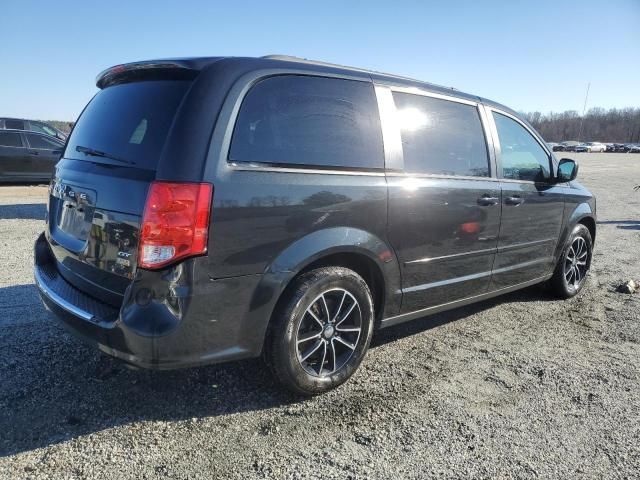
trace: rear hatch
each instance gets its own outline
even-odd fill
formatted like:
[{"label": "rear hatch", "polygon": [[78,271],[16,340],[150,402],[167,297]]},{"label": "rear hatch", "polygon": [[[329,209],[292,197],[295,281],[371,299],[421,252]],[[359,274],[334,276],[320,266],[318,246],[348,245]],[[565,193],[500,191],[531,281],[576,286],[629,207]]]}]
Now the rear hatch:
[{"label": "rear hatch", "polygon": [[188,74],[162,76],[160,69],[154,70],[151,80],[140,74],[140,68],[129,69],[136,77],[128,80],[126,68],[120,67],[118,71],[103,75],[103,88],[89,103],[73,129],[51,185],[49,195],[48,222],[46,235],[62,276],[73,285],[89,294],[118,306],[135,272],[137,262],[140,227],[149,184],[155,179],[158,164],[180,106],[193,81]]}]

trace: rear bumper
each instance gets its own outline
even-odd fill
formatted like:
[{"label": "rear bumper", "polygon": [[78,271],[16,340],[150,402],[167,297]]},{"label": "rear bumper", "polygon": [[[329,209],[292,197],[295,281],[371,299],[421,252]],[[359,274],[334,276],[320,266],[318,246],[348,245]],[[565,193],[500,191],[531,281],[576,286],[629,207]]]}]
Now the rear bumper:
[{"label": "rear bumper", "polygon": [[[255,317],[250,312],[253,295],[261,276],[255,275],[218,280],[194,281],[193,263],[182,264],[168,271],[140,273],[127,290],[123,304],[119,309],[92,297],[74,287],[63,278],[43,233],[36,241],[34,256],[34,278],[43,303],[69,331],[108,354],[138,367],[156,369],[172,369],[253,357],[260,354],[265,328],[256,328]],[[268,318],[258,322],[266,324]],[[138,295],[143,290],[146,295]]]}]

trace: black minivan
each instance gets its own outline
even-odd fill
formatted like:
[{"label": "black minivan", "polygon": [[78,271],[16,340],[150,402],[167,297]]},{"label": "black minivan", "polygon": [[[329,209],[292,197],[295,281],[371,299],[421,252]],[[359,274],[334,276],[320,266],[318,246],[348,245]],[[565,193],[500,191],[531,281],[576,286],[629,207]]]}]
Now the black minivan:
[{"label": "black minivan", "polygon": [[582,289],[590,265],[595,234],[595,198],[575,180],[578,166],[570,159],[557,160],[531,126],[510,109],[480,97],[402,77],[283,56],[257,58],[197,58],[150,61],[114,66],[97,76],[98,94],[89,102],[72,131],[50,187],[47,227],[35,243],[35,280],[45,304],[74,332],[96,344],[102,351],[138,367],[166,369],[263,356],[279,381],[296,392],[313,395],[335,387],[350,378],[364,357],[374,330],[543,282],[560,297],[569,298]]}]

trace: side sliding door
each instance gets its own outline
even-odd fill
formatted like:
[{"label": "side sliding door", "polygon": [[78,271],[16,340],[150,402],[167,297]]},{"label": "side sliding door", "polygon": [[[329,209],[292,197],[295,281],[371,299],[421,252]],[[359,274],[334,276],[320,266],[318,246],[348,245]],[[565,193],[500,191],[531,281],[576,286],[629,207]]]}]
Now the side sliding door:
[{"label": "side sliding door", "polygon": [[390,86],[376,86],[382,115],[386,149],[392,148],[395,154],[386,168],[389,195],[388,212],[388,237],[400,260],[402,277],[402,313],[414,312],[485,293],[488,289],[497,245],[500,221],[500,184],[495,176],[493,151],[487,140],[485,112],[472,97],[457,97],[429,91]]}]

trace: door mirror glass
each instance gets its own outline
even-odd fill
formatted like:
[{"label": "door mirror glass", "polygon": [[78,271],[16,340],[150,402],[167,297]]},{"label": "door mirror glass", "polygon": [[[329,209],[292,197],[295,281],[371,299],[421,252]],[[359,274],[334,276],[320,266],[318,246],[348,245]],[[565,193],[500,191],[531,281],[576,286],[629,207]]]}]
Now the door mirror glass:
[{"label": "door mirror glass", "polygon": [[578,166],[576,162],[571,159],[565,158],[559,161],[558,169],[557,182],[566,182],[573,181],[577,176],[578,170]]}]

